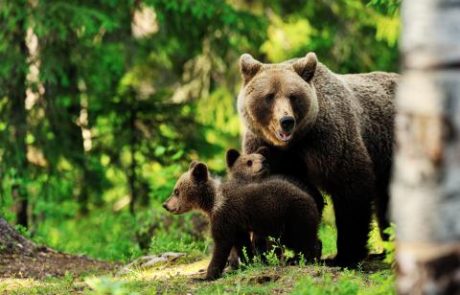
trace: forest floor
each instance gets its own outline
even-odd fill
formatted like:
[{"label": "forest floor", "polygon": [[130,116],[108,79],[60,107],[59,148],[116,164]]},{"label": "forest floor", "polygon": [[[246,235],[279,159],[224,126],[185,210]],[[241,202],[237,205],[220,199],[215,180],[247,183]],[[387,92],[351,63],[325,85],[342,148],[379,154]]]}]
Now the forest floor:
[{"label": "forest floor", "polygon": [[38,257],[23,260],[12,257],[0,257],[0,273],[0,294],[163,294],[390,294],[394,292],[392,271],[388,264],[378,261],[365,261],[355,270],[346,270],[325,266],[320,264],[299,266],[264,265],[258,264],[248,266],[236,271],[227,270],[222,279],[212,282],[200,281],[209,262],[209,257],[177,256],[167,260],[158,259],[149,267],[144,267],[135,262],[125,266],[97,261],[79,256],[73,256],[60,253],[45,253]]},{"label": "forest floor", "polygon": [[4,253],[0,254],[0,280],[3,278],[27,278],[42,279],[53,276],[63,276],[69,272],[76,276],[82,275],[90,270],[93,272],[107,272],[116,268],[118,264],[95,260],[82,256],[72,255],[58,252],[48,248],[44,248],[31,255],[27,255],[12,253]]},{"label": "forest floor", "polygon": [[[149,251],[144,252],[144,256],[138,252],[127,258],[100,254],[110,254],[115,248],[125,254],[130,237],[120,235],[116,229],[125,234],[127,221],[123,218],[119,223],[110,218],[106,223],[96,218],[88,218],[78,227],[65,227],[63,222],[52,224],[50,228],[61,229],[62,235],[55,235],[57,243],[53,242],[46,244],[61,251],[56,251],[45,246],[40,246],[12,231],[0,233],[0,240],[4,240],[0,245],[0,294],[91,294],[95,295],[156,294],[308,294],[316,295],[323,294],[345,295],[354,294],[395,294],[394,283],[394,271],[389,264],[377,259],[365,261],[355,269],[342,269],[324,266],[321,262],[311,265],[285,266],[273,255],[268,261],[268,265],[257,262],[234,271],[227,270],[221,279],[211,282],[201,281],[209,262],[212,242],[208,239],[198,243],[187,238],[183,226],[193,224],[192,220],[185,221],[181,219],[164,230],[155,232]],[[332,209],[329,205],[325,210],[324,218],[319,234],[323,244],[323,258],[332,257],[336,252],[335,244],[336,238]],[[375,224],[369,238],[369,249],[374,253],[381,253],[385,248],[393,254],[392,247],[388,248],[379,240],[377,228]],[[94,257],[104,258],[118,262],[108,262],[89,258],[85,256],[65,254],[63,253],[87,253]],[[394,261],[389,254],[387,261]],[[92,234],[81,235],[81,231]],[[4,236],[11,236],[5,241]],[[107,216],[100,214],[95,217]],[[67,248],[61,246],[73,246]]]}]

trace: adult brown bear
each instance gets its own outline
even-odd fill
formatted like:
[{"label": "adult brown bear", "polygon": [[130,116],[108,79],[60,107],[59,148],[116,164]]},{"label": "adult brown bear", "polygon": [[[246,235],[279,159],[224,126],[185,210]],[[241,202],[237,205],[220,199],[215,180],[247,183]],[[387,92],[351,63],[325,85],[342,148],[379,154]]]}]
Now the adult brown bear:
[{"label": "adult brown bear", "polygon": [[343,266],[352,266],[367,256],[367,244],[373,201],[381,231],[388,226],[387,211],[389,198],[388,191],[392,161],[393,130],[395,109],[393,102],[398,75],[393,73],[376,72],[365,74],[355,74],[341,75],[333,73],[324,65],[319,63],[314,53],[309,53],[303,58],[278,64],[264,64],[245,54],[241,56],[240,67],[244,82],[238,98],[238,111],[246,129],[243,140],[243,149],[245,153],[253,153],[261,146],[269,146],[272,157],[278,165],[273,172],[290,175],[320,188],[332,196],[338,233],[337,246],[338,252],[332,264]]}]

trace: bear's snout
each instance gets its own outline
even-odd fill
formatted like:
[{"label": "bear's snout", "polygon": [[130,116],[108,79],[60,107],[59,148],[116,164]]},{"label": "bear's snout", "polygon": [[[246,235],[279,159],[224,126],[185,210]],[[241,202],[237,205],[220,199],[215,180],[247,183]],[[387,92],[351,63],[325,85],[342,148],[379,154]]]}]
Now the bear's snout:
[{"label": "bear's snout", "polygon": [[295,118],[291,116],[285,116],[281,118],[279,122],[281,127],[284,132],[290,132],[294,129],[295,123]]}]

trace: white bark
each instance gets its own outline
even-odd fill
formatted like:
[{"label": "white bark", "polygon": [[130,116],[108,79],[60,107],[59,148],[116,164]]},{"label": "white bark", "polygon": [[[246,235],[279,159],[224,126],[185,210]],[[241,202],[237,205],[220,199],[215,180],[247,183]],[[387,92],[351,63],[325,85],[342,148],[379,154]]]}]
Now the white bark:
[{"label": "white bark", "polygon": [[403,77],[397,94],[396,141],[391,207],[397,230],[397,260],[398,270],[397,289],[400,294],[447,294],[460,292],[460,0],[405,0],[402,7],[403,27],[401,42],[401,51],[403,59]]}]

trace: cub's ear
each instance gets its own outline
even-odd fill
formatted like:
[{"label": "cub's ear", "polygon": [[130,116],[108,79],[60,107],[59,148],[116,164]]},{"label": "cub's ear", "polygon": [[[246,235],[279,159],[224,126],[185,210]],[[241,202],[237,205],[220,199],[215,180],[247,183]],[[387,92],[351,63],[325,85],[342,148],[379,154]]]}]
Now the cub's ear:
[{"label": "cub's ear", "polygon": [[234,149],[229,149],[226,154],[226,160],[227,166],[228,168],[232,168],[232,167],[236,161],[240,156],[240,152]]},{"label": "cub's ear", "polygon": [[191,174],[194,180],[199,182],[203,182],[207,181],[208,177],[208,169],[206,165],[206,164],[199,162],[195,164],[191,171]]},{"label": "cub's ear", "polygon": [[248,83],[257,73],[261,68],[262,67],[262,63],[261,63],[255,59],[249,54],[246,53],[240,56],[240,71],[242,75],[244,82],[244,84]]},{"label": "cub's ear", "polygon": [[261,154],[262,155],[266,158],[268,159],[270,155],[270,151],[268,147],[264,146],[262,146],[258,148],[255,153]]},{"label": "cub's ear", "polygon": [[190,163],[189,168],[189,170],[191,170],[195,167],[198,162],[199,161],[194,160]]},{"label": "cub's ear", "polygon": [[307,82],[309,82],[313,77],[316,70],[317,63],[318,61],[315,53],[311,52],[304,57],[296,61],[292,66],[295,72],[299,75]]}]

